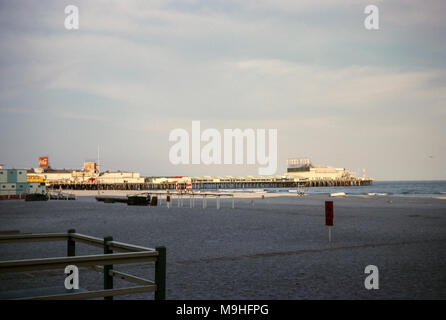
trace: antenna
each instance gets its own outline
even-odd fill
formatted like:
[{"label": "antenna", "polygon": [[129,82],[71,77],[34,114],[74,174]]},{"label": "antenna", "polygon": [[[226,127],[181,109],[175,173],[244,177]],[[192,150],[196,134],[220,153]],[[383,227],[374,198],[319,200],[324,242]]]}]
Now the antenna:
[{"label": "antenna", "polygon": [[99,148],[99,144],[98,147],[98,151],[97,166],[98,175],[97,178],[97,185],[98,195],[100,195],[99,183],[100,169],[100,161]]}]

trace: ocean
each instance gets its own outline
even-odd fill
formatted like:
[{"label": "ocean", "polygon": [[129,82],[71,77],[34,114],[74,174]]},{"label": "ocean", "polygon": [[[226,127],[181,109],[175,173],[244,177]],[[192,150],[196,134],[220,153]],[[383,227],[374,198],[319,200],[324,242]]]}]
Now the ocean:
[{"label": "ocean", "polygon": [[[446,196],[446,181],[442,180],[438,180],[434,181],[374,181],[372,185],[368,186],[335,187],[321,187],[303,188],[303,191],[308,194],[328,194],[338,192],[344,192],[348,195],[382,195],[403,196],[426,197],[433,197]],[[296,190],[296,188],[264,188],[263,191],[270,193],[289,193],[289,190]],[[263,189],[231,189],[221,190],[218,191],[241,192],[261,192]]]}]

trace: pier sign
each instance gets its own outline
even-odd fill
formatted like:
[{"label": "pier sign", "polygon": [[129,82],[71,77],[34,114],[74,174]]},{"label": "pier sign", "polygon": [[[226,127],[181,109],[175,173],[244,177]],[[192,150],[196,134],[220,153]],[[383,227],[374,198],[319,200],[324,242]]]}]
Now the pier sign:
[{"label": "pier sign", "polygon": [[46,157],[40,157],[39,160],[39,167],[42,168],[48,168],[49,165],[48,156],[44,156]]},{"label": "pier sign", "polygon": [[333,226],[333,201],[325,201],[325,210],[326,226]]}]

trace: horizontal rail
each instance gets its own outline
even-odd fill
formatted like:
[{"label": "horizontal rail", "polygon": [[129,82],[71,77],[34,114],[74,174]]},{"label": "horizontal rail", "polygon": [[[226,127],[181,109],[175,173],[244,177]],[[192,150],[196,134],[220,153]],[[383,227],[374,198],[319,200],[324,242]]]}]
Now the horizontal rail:
[{"label": "horizontal rail", "polygon": [[77,233],[71,233],[69,234],[72,240],[95,246],[103,248],[104,244],[104,240],[100,238],[90,236]]},{"label": "horizontal rail", "polygon": [[143,279],[145,278],[138,277],[125,273],[114,270],[110,270],[110,275],[113,276],[117,277],[123,280],[126,280],[133,283],[144,285],[155,285],[155,282],[149,280]]},{"label": "horizontal rail", "polygon": [[131,245],[126,243],[115,241],[110,241],[109,244],[110,249],[118,251],[128,251],[132,252],[147,251],[156,251],[155,249],[151,248],[141,247],[143,246]]},{"label": "horizontal rail", "polygon": [[54,241],[67,240],[68,238],[68,234],[66,233],[44,233],[40,234],[22,234],[4,235],[0,235],[0,243],[21,242],[37,242]]},{"label": "horizontal rail", "polygon": [[24,260],[17,260],[0,262],[0,273],[9,272],[17,272],[37,270],[42,270],[63,268],[69,265],[83,266],[102,265],[123,264],[140,262],[157,261],[158,251],[145,251],[143,252],[119,253],[82,256],[75,256],[59,258],[30,259]]},{"label": "horizontal rail", "polygon": [[[126,243],[115,241],[110,241],[108,244],[110,249],[123,252],[133,252],[152,251],[156,250],[152,248],[141,247],[143,246],[131,245]],[[102,248],[104,245],[104,240],[99,238],[85,235],[76,233],[72,233],[71,236],[73,240],[100,247]]]},{"label": "horizontal rail", "polygon": [[[130,282],[142,285],[153,285],[156,283],[153,281],[149,280],[139,277],[134,276],[129,274],[117,271],[112,269],[113,270],[109,270],[109,275],[112,276],[119,278],[123,280],[126,280]],[[99,266],[92,266],[91,269],[98,272],[104,272],[104,268]]]},{"label": "horizontal rail", "polygon": [[156,285],[149,285],[143,286],[130,287],[115,289],[109,289],[93,291],[86,292],[72,293],[56,295],[24,298],[18,300],[75,300],[97,298],[111,296],[123,295],[140,293],[147,292],[152,292],[156,291],[157,287]]},{"label": "horizontal rail", "polygon": [[[90,236],[77,233],[46,233],[42,234],[22,234],[0,235],[0,243],[21,242],[34,242],[57,241],[66,240],[70,239],[79,242],[103,248],[104,244],[104,240],[100,238]],[[134,252],[151,251],[155,251],[155,249],[125,243],[116,241],[111,241],[109,244],[111,249],[114,250],[124,252]]]}]

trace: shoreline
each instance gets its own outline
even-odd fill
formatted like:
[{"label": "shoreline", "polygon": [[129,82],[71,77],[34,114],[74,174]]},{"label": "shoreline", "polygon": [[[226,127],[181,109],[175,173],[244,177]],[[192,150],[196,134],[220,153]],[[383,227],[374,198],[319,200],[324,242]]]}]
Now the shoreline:
[{"label": "shoreline", "polygon": [[[376,195],[348,194],[341,196],[331,197],[329,193],[306,193],[301,196],[297,196],[296,193],[275,192],[269,193],[271,192],[225,192],[204,191],[193,193],[197,195],[208,193],[226,195],[224,194],[232,195],[236,198],[250,198],[255,199],[264,197],[267,198],[287,197],[294,198],[321,198],[321,197],[333,199],[351,198],[376,199],[389,199],[387,200],[396,199],[417,199],[424,200],[429,199],[442,200],[446,200],[446,196],[437,195],[387,195]],[[78,197],[109,196],[123,196],[148,193],[156,195],[158,193],[164,195],[166,191],[156,190],[101,190],[99,195],[97,190],[70,190],[62,190],[62,192],[72,194]],[[189,194],[187,193],[182,195],[188,199]],[[169,194],[176,196],[177,192],[172,192]],[[48,191],[57,193],[58,191]]]}]

